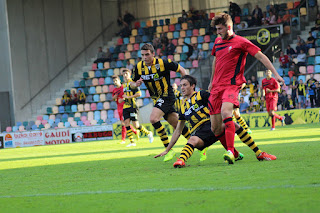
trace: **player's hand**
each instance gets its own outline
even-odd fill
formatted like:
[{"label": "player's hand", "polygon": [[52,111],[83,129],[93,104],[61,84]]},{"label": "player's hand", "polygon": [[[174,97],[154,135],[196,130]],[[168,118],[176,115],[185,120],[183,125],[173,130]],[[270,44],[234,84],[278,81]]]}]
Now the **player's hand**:
[{"label": "player's hand", "polygon": [[266,92],[269,93],[270,93],[270,89],[268,88],[266,88]]},{"label": "player's hand", "polygon": [[127,99],[128,97],[128,96],[124,94],[123,97],[123,99]]},{"label": "player's hand", "polygon": [[124,102],[124,99],[123,98],[119,98],[118,101],[120,103]]},{"label": "player's hand", "polygon": [[209,93],[210,92],[212,88],[212,83],[210,81],[208,88]]},{"label": "player's hand", "polygon": [[276,75],[278,76],[275,76],[275,78],[278,82],[283,84],[284,86],[285,84],[284,80],[280,75]]},{"label": "player's hand", "polygon": [[156,158],[161,157],[167,154],[168,152],[169,151],[165,151],[153,157]]},{"label": "player's hand", "polygon": [[141,86],[143,79],[141,77],[140,79],[136,81],[136,86],[139,87]]}]

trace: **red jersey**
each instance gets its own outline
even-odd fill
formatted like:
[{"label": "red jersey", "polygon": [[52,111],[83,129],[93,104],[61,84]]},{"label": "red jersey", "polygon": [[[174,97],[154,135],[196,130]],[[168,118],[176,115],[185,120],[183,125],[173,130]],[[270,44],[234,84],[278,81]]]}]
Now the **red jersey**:
[{"label": "red jersey", "polygon": [[239,86],[246,82],[244,75],[243,77],[246,61],[246,57],[248,53],[253,56],[261,49],[252,43],[247,39],[240,36],[234,34],[230,39],[224,40],[220,37],[216,38],[212,51],[212,55],[216,56],[215,66],[215,70],[213,79],[212,84],[213,86],[239,85]]},{"label": "red jersey", "polygon": [[285,64],[289,63],[289,59],[287,55],[282,56],[284,57],[279,57],[279,61],[281,64]]},{"label": "red jersey", "polygon": [[120,86],[122,87],[117,88],[115,87],[112,93],[112,96],[117,95],[118,95],[117,100],[116,98],[116,102],[119,108],[121,105],[123,108],[124,102],[120,103],[118,102],[119,98],[123,98],[124,93],[123,89],[123,85]]},{"label": "red jersey", "polygon": [[279,83],[274,79],[276,78],[272,78],[268,80],[267,78],[266,78],[262,80],[262,85],[265,92],[265,96],[266,100],[269,99],[278,99],[278,92],[274,92],[268,93],[266,91],[267,88],[271,90],[275,90],[279,88]]}]

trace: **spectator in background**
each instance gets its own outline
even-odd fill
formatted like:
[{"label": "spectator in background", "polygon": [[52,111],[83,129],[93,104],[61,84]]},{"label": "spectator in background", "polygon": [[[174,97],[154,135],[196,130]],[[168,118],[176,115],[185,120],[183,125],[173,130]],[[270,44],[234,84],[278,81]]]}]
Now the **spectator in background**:
[{"label": "spectator in background", "polygon": [[240,30],[248,28],[248,24],[246,22],[242,21],[241,23],[237,25],[237,28]]},{"label": "spectator in background", "polygon": [[77,98],[78,96],[78,104],[84,104],[86,100],[86,96],[84,92],[80,89],[78,89]]},{"label": "spectator in background", "polygon": [[160,38],[156,37],[158,36],[156,35],[155,34],[152,42],[155,49],[161,48],[161,42]]},{"label": "spectator in background", "polygon": [[295,63],[293,62],[291,62],[291,65],[290,65],[288,74],[290,78],[291,79],[294,75],[298,75],[299,72],[297,67]]},{"label": "spectator in background", "polygon": [[284,55],[283,50],[282,52],[281,50],[279,59],[280,65],[282,68],[289,68],[289,59],[288,55]]},{"label": "spectator in background", "polygon": [[131,64],[130,60],[127,60],[126,68],[130,70],[132,70],[134,68],[133,64]]},{"label": "spectator in background", "polygon": [[93,62],[95,63],[99,63],[101,62],[103,63],[107,61],[107,56],[105,52],[103,51],[102,47],[98,47],[97,59]]},{"label": "spectator in background", "polygon": [[304,51],[304,50],[301,49],[300,52],[297,57],[297,61],[298,61],[297,65],[298,67],[302,66],[306,66],[306,55]]},{"label": "spectator in background", "polygon": [[275,12],[274,14],[271,10],[269,13],[270,14],[268,18],[267,16],[267,18],[269,25],[273,25],[277,24],[277,18],[275,14]]},{"label": "spectator in background", "polygon": [[265,12],[263,12],[263,16],[261,20],[263,26],[264,25],[269,25],[269,19],[267,17],[267,13]]},{"label": "spectator in background", "polygon": [[197,44],[193,44],[193,50],[192,54],[189,58],[190,60],[194,60],[198,59],[199,51],[197,47]]},{"label": "spectator in background", "polygon": [[254,86],[254,92],[258,92],[259,84],[259,83],[256,78],[255,76],[251,76],[251,82]]},{"label": "spectator in background", "polygon": [[248,109],[248,113],[251,113],[256,112],[256,109],[253,102],[251,102]]},{"label": "spectator in background", "polygon": [[61,101],[63,106],[70,105],[71,105],[71,98],[67,90],[66,91],[65,89],[64,94],[62,97]]},{"label": "spectator in background", "polygon": [[255,113],[256,112],[260,111],[261,99],[256,92],[255,92],[252,98],[251,99],[251,104],[252,102],[255,109]]},{"label": "spectator in background", "polygon": [[241,9],[238,4],[234,3],[231,1],[230,2],[229,9],[229,13],[231,16],[233,20],[235,20],[233,19],[237,16],[240,16],[241,14]]},{"label": "spectator in background", "polygon": [[287,94],[285,90],[283,90],[279,95],[278,102],[278,106],[279,110],[284,110],[285,108],[285,104],[287,101]]},{"label": "spectator in background", "polygon": [[246,22],[247,24],[247,29],[249,27],[253,27],[254,25],[254,20],[253,20],[251,15],[250,14],[247,18]]},{"label": "spectator in background", "polygon": [[297,42],[301,44],[301,45],[305,45],[306,44],[304,40],[298,35],[297,38]]},{"label": "spectator in background", "polygon": [[167,55],[173,55],[175,51],[176,46],[173,44],[171,39],[168,40],[167,51]]},{"label": "spectator in background", "polygon": [[183,22],[186,22],[188,19],[188,15],[186,11],[184,10],[182,10],[182,14]]},{"label": "spectator in background", "polygon": [[316,103],[317,107],[320,107],[320,86],[318,80],[316,83],[315,81],[316,89],[316,95],[317,99],[316,97]]},{"label": "spectator in background", "polygon": [[183,43],[188,46],[187,59],[188,61],[189,59],[193,53],[194,49],[193,46],[185,42]]},{"label": "spectator in background", "polygon": [[292,58],[296,57],[297,54],[296,53],[294,49],[289,45],[288,44],[286,51],[287,55]]},{"label": "spectator in background", "polygon": [[289,25],[290,25],[291,18],[295,17],[295,15],[289,13],[291,12],[288,10],[287,10],[285,15],[283,16],[281,20],[284,25],[284,26]]},{"label": "spectator in background", "polygon": [[297,88],[299,83],[298,82],[296,78],[296,76],[293,76],[291,81],[290,83],[290,87],[292,90],[292,95],[293,105],[296,106],[297,100]]},{"label": "spectator in background", "polygon": [[240,113],[247,113],[247,112],[249,105],[247,102],[245,102],[243,97],[240,97],[240,101],[239,106]]},{"label": "spectator in background", "polygon": [[309,31],[309,38],[308,36],[307,40],[306,44],[307,42],[306,46],[309,48],[314,48],[315,46],[315,39],[312,35],[312,33],[313,32]]},{"label": "spectator in background", "polygon": [[205,57],[205,52],[201,49],[199,49],[198,60],[203,60],[207,57]]},{"label": "spectator in background", "polygon": [[284,109],[289,110],[296,108],[294,106],[294,102],[291,95],[287,95],[287,99],[284,106]]},{"label": "spectator in background", "polygon": [[256,5],[256,6],[252,13],[252,17],[254,21],[254,25],[259,26],[261,26],[263,15],[261,8],[260,9],[258,5]]},{"label": "spectator in background", "polygon": [[250,96],[251,97],[253,97],[255,92],[254,88],[254,84],[252,84],[251,79],[249,79],[247,80],[246,89],[249,90]]},{"label": "spectator in background", "polygon": [[117,20],[117,23],[119,27],[122,27],[123,25],[123,20],[121,16],[119,16]]},{"label": "spectator in background", "polygon": [[297,87],[297,91],[298,103],[299,103],[298,105],[300,110],[303,106],[303,108],[306,108],[306,86],[300,78],[299,83]]},{"label": "spectator in background", "polygon": [[135,19],[135,17],[127,11],[125,11],[125,14],[123,20],[129,27],[130,28],[132,21],[136,20]]},{"label": "spectator in background", "polygon": [[276,13],[277,15],[279,11],[273,6],[275,5],[270,5],[270,7],[268,11],[270,13],[271,12],[276,15]]},{"label": "spectator in background", "polygon": [[245,102],[249,104],[249,99],[250,95],[246,93],[246,89],[242,89],[244,90],[241,90],[241,93],[240,98],[243,97],[244,101]]},{"label": "spectator in background", "polygon": [[260,107],[260,111],[266,111],[266,103],[264,95],[263,97],[261,97]]},{"label": "spectator in background", "polygon": [[316,90],[317,88],[315,82],[318,82],[316,81],[318,80],[314,79],[314,75],[312,73],[310,76],[310,80],[309,78],[306,83],[307,85],[308,92],[311,105],[311,108],[314,108],[316,105]]},{"label": "spectator in background", "polygon": [[299,54],[300,52],[300,50],[302,50],[306,53],[307,52],[307,48],[306,45],[298,42],[296,48],[296,53]]},{"label": "spectator in background", "polygon": [[70,98],[71,96],[71,105],[76,105],[78,102],[77,95],[75,91],[76,90],[72,90],[71,94]]}]

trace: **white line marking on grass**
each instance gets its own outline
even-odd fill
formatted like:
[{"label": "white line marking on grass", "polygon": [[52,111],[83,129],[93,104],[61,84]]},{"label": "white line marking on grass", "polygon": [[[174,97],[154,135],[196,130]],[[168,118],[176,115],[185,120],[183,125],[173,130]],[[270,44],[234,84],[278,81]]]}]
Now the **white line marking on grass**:
[{"label": "white line marking on grass", "polygon": [[182,192],[205,191],[219,191],[240,190],[244,190],[267,189],[276,189],[299,188],[316,188],[320,187],[320,184],[309,184],[305,185],[288,185],[276,186],[278,185],[270,186],[255,186],[233,187],[210,187],[188,188],[179,188],[157,189],[149,189],[127,190],[118,190],[102,191],[98,191],[76,192],[56,193],[40,194],[18,195],[6,195],[0,196],[0,200],[2,198],[17,198],[34,197],[67,196],[81,195],[104,194],[113,194],[130,193],[134,193],[157,192]]}]

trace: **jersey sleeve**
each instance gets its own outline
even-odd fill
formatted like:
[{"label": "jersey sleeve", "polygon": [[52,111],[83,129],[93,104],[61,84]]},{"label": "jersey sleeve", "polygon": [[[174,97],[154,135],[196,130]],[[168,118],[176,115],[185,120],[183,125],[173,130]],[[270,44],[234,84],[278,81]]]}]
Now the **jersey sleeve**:
[{"label": "jersey sleeve", "polygon": [[132,80],[135,81],[139,80],[141,76],[138,74],[138,69],[137,65],[135,65],[132,71]]},{"label": "jersey sleeve", "polygon": [[171,71],[179,72],[180,70],[180,65],[176,62],[175,62],[170,59],[166,60],[163,60],[164,65],[166,70]]},{"label": "jersey sleeve", "polygon": [[215,56],[216,48],[215,47],[215,43],[214,43],[211,54],[213,56]]},{"label": "jersey sleeve", "polygon": [[207,105],[208,104],[209,96],[210,98],[210,93],[209,92],[205,90],[201,90],[200,93],[201,99],[202,97],[202,103],[203,101],[204,105]]},{"label": "jersey sleeve", "polygon": [[185,121],[186,120],[184,114],[181,113],[181,110],[179,110],[179,120],[181,120]]},{"label": "jersey sleeve", "polygon": [[274,84],[274,88],[277,89],[281,86],[279,84],[273,77]]},{"label": "jersey sleeve", "polygon": [[261,51],[261,49],[252,43],[252,42],[245,38],[242,39],[244,39],[242,47],[244,51],[248,52],[251,56],[253,56],[260,51]]}]

